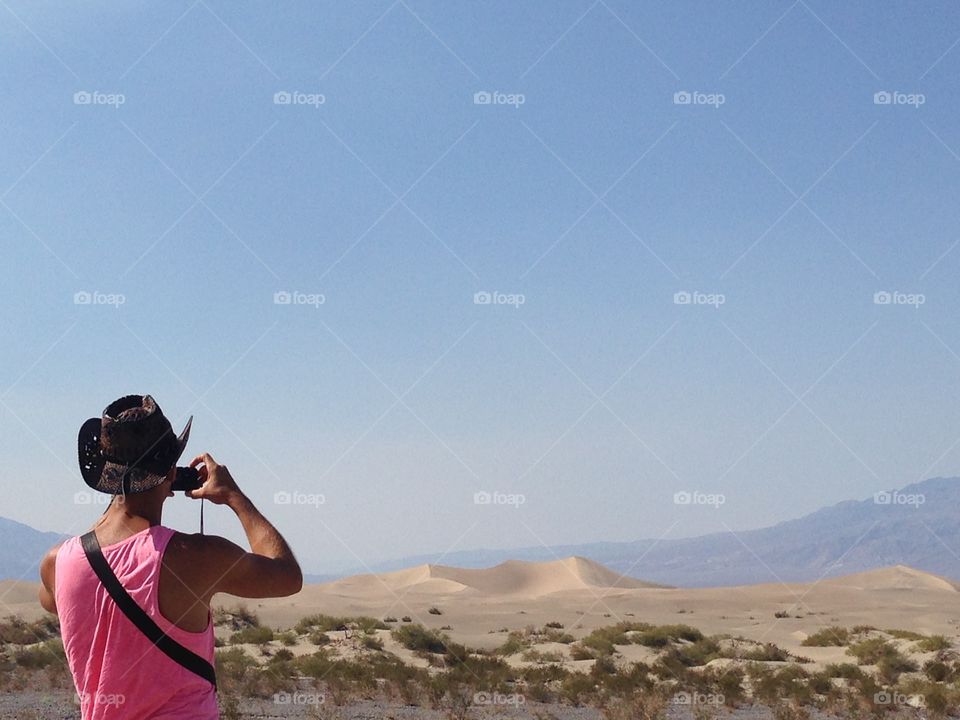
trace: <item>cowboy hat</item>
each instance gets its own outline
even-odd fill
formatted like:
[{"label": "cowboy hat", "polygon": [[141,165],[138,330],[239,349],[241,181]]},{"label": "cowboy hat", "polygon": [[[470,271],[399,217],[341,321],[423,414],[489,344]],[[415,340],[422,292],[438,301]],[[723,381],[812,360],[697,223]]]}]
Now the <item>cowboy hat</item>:
[{"label": "cowboy hat", "polygon": [[179,436],[174,435],[170,422],[150,395],[129,395],[120,398],[107,406],[100,418],[91,418],[82,424],[78,437],[78,456],[82,476],[88,486],[98,491],[110,494],[135,493],[146,491],[162,483],[182,455],[189,437],[192,421],[192,415]]}]

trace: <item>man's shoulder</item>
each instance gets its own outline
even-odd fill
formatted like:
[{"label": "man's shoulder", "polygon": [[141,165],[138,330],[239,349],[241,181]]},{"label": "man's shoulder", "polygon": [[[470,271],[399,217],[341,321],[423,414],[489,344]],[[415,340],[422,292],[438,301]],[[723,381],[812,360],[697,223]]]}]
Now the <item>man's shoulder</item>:
[{"label": "man's shoulder", "polygon": [[178,553],[216,553],[233,544],[228,540],[220,536],[195,533],[193,534],[174,531],[169,541],[168,548]]}]

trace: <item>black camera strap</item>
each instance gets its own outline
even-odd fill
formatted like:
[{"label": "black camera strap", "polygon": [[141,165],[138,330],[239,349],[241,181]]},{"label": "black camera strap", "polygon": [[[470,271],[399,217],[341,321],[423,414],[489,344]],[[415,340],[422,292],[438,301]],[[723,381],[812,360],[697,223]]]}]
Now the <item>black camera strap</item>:
[{"label": "black camera strap", "polygon": [[208,661],[182,645],[165,633],[133,599],[123,587],[103,555],[95,532],[92,530],[81,537],[81,543],[85,554],[93,570],[118,607],[131,622],[159,649],[184,668],[207,680],[217,689],[215,669]]}]

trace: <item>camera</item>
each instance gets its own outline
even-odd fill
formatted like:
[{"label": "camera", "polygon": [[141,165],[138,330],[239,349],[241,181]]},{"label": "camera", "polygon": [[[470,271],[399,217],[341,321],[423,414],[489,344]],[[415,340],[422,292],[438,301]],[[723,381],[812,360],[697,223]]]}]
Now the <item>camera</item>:
[{"label": "camera", "polygon": [[172,491],[181,491],[185,492],[198,489],[203,484],[198,469],[190,467],[176,467],[176,475],[172,487]]}]

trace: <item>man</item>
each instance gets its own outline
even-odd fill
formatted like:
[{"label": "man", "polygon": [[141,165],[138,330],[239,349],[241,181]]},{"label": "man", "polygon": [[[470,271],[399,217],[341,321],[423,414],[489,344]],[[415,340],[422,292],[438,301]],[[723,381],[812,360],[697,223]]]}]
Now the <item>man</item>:
[{"label": "man", "polygon": [[160,524],[164,501],[173,494],[177,463],[188,440],[191,421],[177,437],[152,396],[130,395],[111,403],[100,418],[92,418],[82,426],[78,443],[82,476],[91,488],[114,496],[107,510],[86,536],[72,538],[51,549],[41,563],[40,605],[59,616],[65,652],[80,700],[83,720],[107,720],[115,718],[170,720],[219,718],[213,669],[214,641],[210,602],[220,592],[248,598],[279,597],[295,594],[302,588],[302,570],[284,539],[239,488],[226,467],[205,453],[194,458],[189,465],[199,472],[189,496],[229,507],[236,513],[250,544],[250,552],[219,536],[181,534]]}]

